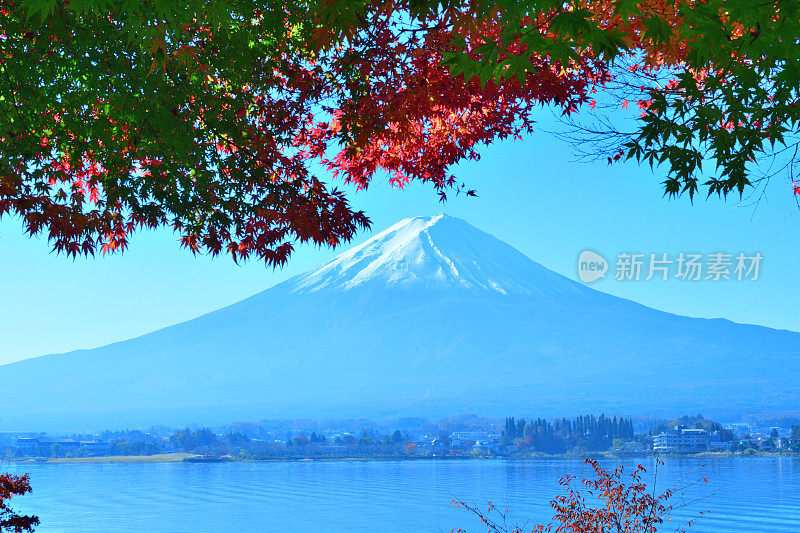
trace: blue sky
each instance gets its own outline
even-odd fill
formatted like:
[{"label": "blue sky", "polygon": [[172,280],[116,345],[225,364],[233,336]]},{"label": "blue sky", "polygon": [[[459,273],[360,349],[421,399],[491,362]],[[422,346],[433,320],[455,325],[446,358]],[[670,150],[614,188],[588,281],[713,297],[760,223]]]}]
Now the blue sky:
[{"label": "blue sky", "polygon": [[[377,180],[368,191],[351,195],[352,201],[373,219],[375,233],[403,218],[442,212],[457,216],[511,244],[536,261],[572,279],[577,279],[577,257],[584,248],[598,251],[612,262],[610,274],[592,287],[660,309],[695,317],[722,317],[737,321],[800,331],[797,275],[800,259],[796,236],[800,217],[787,180],[771,182],[757,207],[748,202],[709,200],[668,200],[662,197],[663,174],[632,163],[613,166],[579,163],[568,145],[542,132],[518,141],[500,143],[484,149],[482,160],[461,165],[455,173],[480,194],[477,198],[454,197],[442,205],[429,186],[415,184],[400,192]],[[125,255],[73,260],[52,253],[45,239],[28,239],[15,219],[0,221],[0,278],[2,286],[0,363],[51,353],[90,348],[125,339],[198,316],[250,296],[296,274],[321,265],[339,252],[302,246],[284,269],[275,271],[253,262],[238,267],[228,258],[195,257],[177,247],[175,235],[166,230],[137,234]],[[615,281],[613,260],[619,252],[664,253],[696,252],[706,254],[721,252],[760,252],[764,257],[758,281]],[[371,232],[363,232],[353,244],[369,238]]]}]

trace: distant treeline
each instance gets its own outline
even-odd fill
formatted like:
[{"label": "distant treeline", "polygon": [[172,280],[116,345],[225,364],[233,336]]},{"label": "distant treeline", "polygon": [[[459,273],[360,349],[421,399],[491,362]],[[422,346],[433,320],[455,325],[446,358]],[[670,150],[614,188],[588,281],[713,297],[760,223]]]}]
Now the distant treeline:
[{"label": "distant treeline", "polygon": [[283,441],[267,441],[253,440],[240,433],[227,433],[219,437],[207,428],[196,430],[186,428],[175,433],[169,437],[169,443],[172,448],[187,452],[217,455],[229,454],[248,459],[323,457],[399,457],[415,453],[416,449],[408,436],[402,434],[399,430],[380,436],[364,430],[360,438],[349,434],[329,438],[315,432],[309,435],[288,433]]},{"label": "distant treeline", "polygon": [[579,416],[573,419],[562,418],[551,421],[540,418],[528,421],[521,419],[517,420],[513,417],[506,418],[502,435],[502,443],[507,446],[512,445],[530,448],[536,451],[548,453],[562,453],[574,449],[585,451],[596,451],[609,449],[615,439],[630,440],[635,438],[632,420],[614,416],[609,418],[602,414],[598,416],[590,415]]}]

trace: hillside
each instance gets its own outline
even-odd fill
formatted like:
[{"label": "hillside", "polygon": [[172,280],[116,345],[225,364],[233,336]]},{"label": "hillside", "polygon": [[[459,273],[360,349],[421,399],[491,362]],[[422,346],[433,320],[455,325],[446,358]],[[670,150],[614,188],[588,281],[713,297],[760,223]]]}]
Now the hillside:
[{"label": "hillside", "polygon": [[404,220],[320,267],[230,306],[143,336],[95,349],[45,356],[0,366],[0,430],[96,429],[161,424],[213,423],[276,417],[346,417],[441,416],[469,412],[502,417],[509,412],[545,416],[586,412],[670,416],[683,412],[700,412],[712,417],[795,409],[800,398],[800,334],[720,320],[695,319],[665,313],[588,288],[547,269],[506,244],[459,219],[442,215]]}]

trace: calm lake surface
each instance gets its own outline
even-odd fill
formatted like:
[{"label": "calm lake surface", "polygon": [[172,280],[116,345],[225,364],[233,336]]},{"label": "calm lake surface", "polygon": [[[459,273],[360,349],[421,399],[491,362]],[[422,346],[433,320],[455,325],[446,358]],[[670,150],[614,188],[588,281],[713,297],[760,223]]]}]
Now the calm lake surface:
[{"label": "calm lake surface", "polygon": [[[34,493],[11,500],[18,511],[38,514],[42,523],[36,532],[127,532],[158,531],[189,532],[338,531],[359,532],[448,532],[458,527],[474,532],[484,531],[468,513],[448,504],[455,497],[485,506],[488,500],[507,505],[517,521],[548,522],[551,514],[547,501],[559,493],[558,478],[567,472],[581,476],[589,472],[579,460],[508,461],[502,460],[471,460],[467,461],[327,462],[187,464],[181,463],[136,464],[5,464],[2,470],[30,474]],[[741,531],[779,533],[800,531],[800,458],[732,458],[707,460],[670,459],[657,475],[661,489],[687,475],[689,480],[707,477],[709,482],[692,487],[684,497],[689,506],[674,513],[671,525],[678,525],[704,510],[711,512],[689,529],[701,533]],[[631,470],[639,462],[652,467],[652,459],[621,461]],[[652,470],[645,478],[652,482]]]}]

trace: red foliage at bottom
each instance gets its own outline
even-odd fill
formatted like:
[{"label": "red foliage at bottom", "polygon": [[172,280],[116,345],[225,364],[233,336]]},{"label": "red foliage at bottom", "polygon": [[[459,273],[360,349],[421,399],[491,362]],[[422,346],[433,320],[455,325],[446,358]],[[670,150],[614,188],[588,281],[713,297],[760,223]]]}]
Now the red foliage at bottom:
[{"label": "red foliage at bottom", "polygon": [[[671,521],[671,513],[675,508],[666,502],[675,494],[675,487],[658,493],[642,481],[646,469],[641,465],[625,476],[623,467],[617,467],[612,471],[604,469],[594,459],[584,458],[585,463],[593,469],[593,479],[586,478],[577,483],[572,475],[563,476],[559,482],[565,492],[549,502],[555,513],[552,523],[545,525],[509,524],[509,510],[500,510],[490,501],[486,511],[461,501],[450,502],[458,507],[464,507],[475,515],[490,533],[522,533],[528,531],[535,533],[549,532],[564,533],[655,533],[665,521]],[[695,521],[691,520],[675,529],[682,532]],[[682,486],[681,491],[693,485],[700,480]],[[467,533],[462,529],[455,529],[450,533]],[[588,503],[584,493],[592,497]],[[657,459],[657,465],[665,464]],[[702,482],[708,482],[707,478],[702,478]]]},{"label": "red foliage at bottom", "polygon": [[16,495],[23,495],[31,491],[28,474],[21,476],[15,476],[8,474],[2,474],[0,477],[0,531],[12,531],[16,533],[28,532],[32,532],[34,527],[39,524],[39,519],[35,516],[27,516],[19,515],[12,511],[8,506],[7,500]]}]

